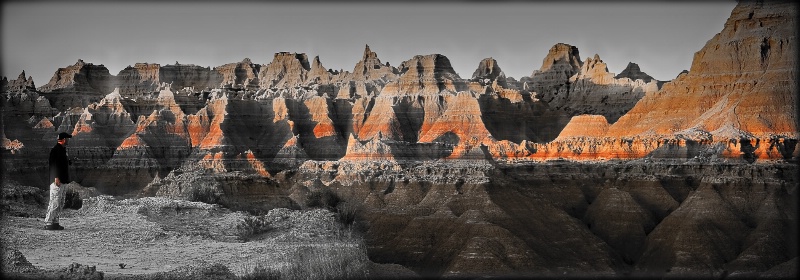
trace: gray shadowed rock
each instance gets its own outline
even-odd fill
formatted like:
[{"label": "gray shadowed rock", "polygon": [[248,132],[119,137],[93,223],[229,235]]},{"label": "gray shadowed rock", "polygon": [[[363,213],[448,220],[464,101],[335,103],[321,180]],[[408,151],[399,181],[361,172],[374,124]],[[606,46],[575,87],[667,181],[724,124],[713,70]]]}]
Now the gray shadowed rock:
[{"label": "gray shadowed rock", "polygon": [[646,73],[642,72],[638,64],[631,62],[629,62],[625,69],[613,78],[619,79],[622,78],[628,78],[634,80],[640,79],[646,82],[651,82],[654,78]]},{"label": "gray shadowed rock", "polygon": [[95,266],[88,266],[77,263],[73,263],[65,267],[59,269],[49,270],[40,269],[32,265],[20,251],[14,249],[4,248],[3,253],[2,273],[3,279],[58,279],[81,280],[103,280],[104,273],[96,270]]}]

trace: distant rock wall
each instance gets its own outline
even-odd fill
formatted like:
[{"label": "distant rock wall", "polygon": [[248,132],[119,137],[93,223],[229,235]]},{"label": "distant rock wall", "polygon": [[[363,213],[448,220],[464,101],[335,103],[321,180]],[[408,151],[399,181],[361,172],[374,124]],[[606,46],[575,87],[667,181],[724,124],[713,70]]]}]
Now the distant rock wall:
[{"label": "distant rock wall", "polygon": [[127,166],[140,183],[180,167],[199,166],[213,172],[276,172],[301,166],[304,160],[335,161],[342,159],[393,159],[397,161],[468,160],[510,162],[561,160],[672,159],[693,162],[752,162],[760,160],[791,160],[800,154],[795,116],[794,32],[795,11],[780,3],[743,2],[735,8],[723,30],[697,52],[690,71],[661,86],[632,62],[619,76],[609,72],[605,62],[597,55],[581,60],[577,47],[560,43],[553,46],[533,75],[518,80],[506,76],[493,58],[482,59],[470,79],[462,79],[453,69],[448,58],[440,54],[417,55],[395,67],[381,61],[368,45],[352,71],[326,70],[318,56],[311,60],[303,53],[278,52],[267,65],[255,64],[249,59],[212,68],[178,63],[168,65],[137,63],[112,77],[104,66],[81,62],[58,70],[48,83],[38,88],[23,74],[15,80],[4,79],[3,119],[6,150],[21,169],[43,166],[45,151],[58,131],[75,134],[70,151],[76,159],[77,178],[106,178],[92,173],[102,168]]}]

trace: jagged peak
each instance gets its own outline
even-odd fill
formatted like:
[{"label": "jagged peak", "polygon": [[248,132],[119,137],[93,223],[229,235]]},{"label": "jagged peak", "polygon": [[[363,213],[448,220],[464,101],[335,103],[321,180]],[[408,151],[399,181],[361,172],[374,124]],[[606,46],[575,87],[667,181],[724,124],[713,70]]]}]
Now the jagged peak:
[{"label": "jagged peak", "polygon": [[637,63],[629,62],[626,66],[625,70],[626,69],[634,70],[638,71],[641,71],[640,67]]},{"label": "jagged peak", "polygon": [[78,61],[73,65],[78,66],[82,66],[87,64],[81,59],[78,59]]},{"label": "jagged peak", "polygon": [[497,66],[497,61],[491,57],[489,57],[481,60],[480,65],[483,65],[487,67],[488,68],[492,68],[496,66]]},{"label": "jagged peak", "polygon": [[285,52],[277,52],[279,53],[275,53],[272,63],[283,60],[288,59],[294,59],[300,62],[301,66],[306,70],[310,70],[310,67],[308,57],[305,53]]},{"label": "jagged peak", "polygon": [[558,43],[551,47],[543,61],[543,63],[538,72],[544,72],[556,68],[564,68],[564,66],[554,67],[556,65],[569,65],[569,66],[573,72],[577,72],[583,65],[578,48],[569,44],[563,43]]},{"label": "jagged peak", "polygon": [[478,67],[472,75],[472,79],[487,79],[494,80],[501,76],[505,76],[496,60],[491,57],[485,58],[479,63]]},{"label": "jagged peak", "polygon": [[25,72],[24,69],[18,77],[18,81],[20,79],[27,81]]},{"label": "jagged peak", "polygon": [[608,71],[607,66],[600,57],[599,54],[595,54],[592,58],[587,58],[582,67],[582,72],[584,73],[601,71],[607,73]]},{"label": "jagged peak", "polygon": [[[354,66],[353,72],[355,79],[360,80],[364,79],[373,80],[381,79],[393,75],[395,68],[381,62],[376,53],[371,50],[367,44],[361,60]],[[345,73],[347,72],[341,71],[338,73]]]},{"label": "jagged peak", "polygon": [[252,63],[251,59],[246,57],[247,58],[244,58],[241,62],[241,64],[245,64],[248,65],[252,64]]},{"label": "jagged peak", "polygon": [[325,69],[323,68],[319,57],[318,55],[314,57],[312,64],[312,68],[318,67]]},{"label": "jagged peak", "polygon": [[641,71],[640,67],[637,63],[629,62],[625,69],[616,76],[614,77],[615,79],[626,78],[633,80],[641,79],[645,82],[649,82],[655,79],[646,73]]},{"label": "jagged peak", "polygon": [[362,58],[362,60],[365,60],[370,57],[377,57],[377,54],[371,51],[371,50],[368,44],[365,44],[365,49]]}]

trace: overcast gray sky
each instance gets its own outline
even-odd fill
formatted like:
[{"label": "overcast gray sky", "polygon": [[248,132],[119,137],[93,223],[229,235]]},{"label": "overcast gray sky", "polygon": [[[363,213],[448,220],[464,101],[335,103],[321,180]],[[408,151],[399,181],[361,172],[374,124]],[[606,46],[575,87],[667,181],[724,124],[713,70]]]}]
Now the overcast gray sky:
[{"label": "overcast gray sky", "polygon": [[250,58],[254,63],[268,64],[277,51],[305,53],[311,58],[318,55],[325,68],[352,70],[361,57],[366,43],[385,62],[395,66],[415,55],[439,53],[448,57],[461,78],[469,78],[482,58],[493,57],[508,76],[519,79],[539,68],[550,47],[560,42],[577,46],[583,59],[598,54],[607,64],[611,72],[618,73],[631,61],[639,64],[642,70],[660,80],[671,80],[682,70],[689,69],[693,55],[722,28],[736,1],[690,2],[673,3],[657,1],[649,3],[589,1],[558,3],[532,2],[504,2],[494,3],[461,1],[368,3],[364,2],[316,2],[297,4],[286,2],[203,2],[173,1],[164,3],[119,1],[108,3],[94,1],[64,3],[51,1],[15,2],[4,1],[2,8],[2,75],[15,79],[22,70],[34,77],[37,87],[46,84],[58,68],[74,64],[79,59],[96,64],[104,64],[113,76],[126,66],[141,62],[172,64],[176,62],[213,67]]}]

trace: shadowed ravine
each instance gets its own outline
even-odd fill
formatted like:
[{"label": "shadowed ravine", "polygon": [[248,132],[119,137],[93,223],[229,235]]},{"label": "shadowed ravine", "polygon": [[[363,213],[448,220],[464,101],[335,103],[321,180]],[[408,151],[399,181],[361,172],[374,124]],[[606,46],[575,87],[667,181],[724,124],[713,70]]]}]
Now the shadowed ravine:
[{"label": "shadowed ravine", "polygon": [[[363,205],[363,218],[366,222],[370,257],[378,262],[399,263],[423,275],[437,276],[456,275],[561,275],[565,273],[576,276],[625,275],[653,276],[672,275],[718,277],[732,273],[753,273],[759,269],[767,269],[796,258],[796,198],[797,172],[794,165],[695,165],[673,164],[586,164],[562,163],[556,164],[504,167],[493,170],[487,183],[467,183],[435,184],[411,181],[377,181],[343,187],[335,182],[328,186],[347,201]],[[696,263],[695,258],[703,258],[703,263]]]}]

